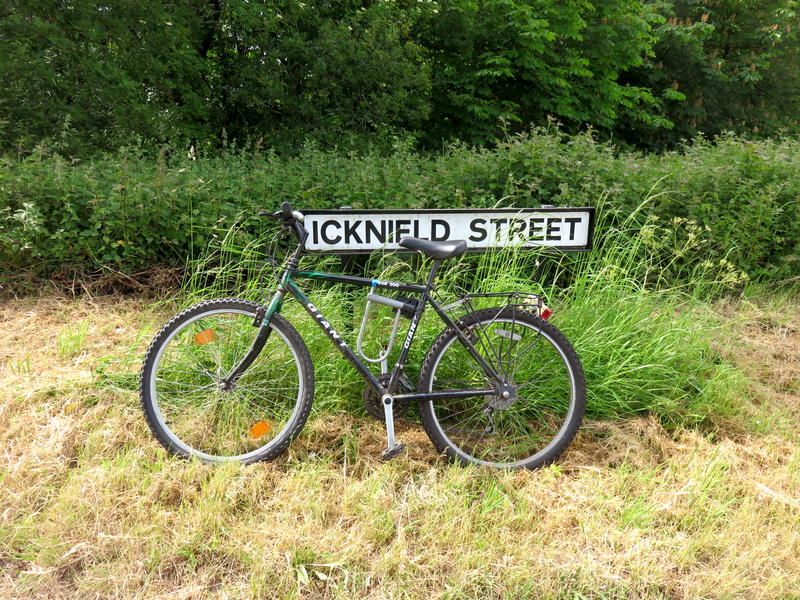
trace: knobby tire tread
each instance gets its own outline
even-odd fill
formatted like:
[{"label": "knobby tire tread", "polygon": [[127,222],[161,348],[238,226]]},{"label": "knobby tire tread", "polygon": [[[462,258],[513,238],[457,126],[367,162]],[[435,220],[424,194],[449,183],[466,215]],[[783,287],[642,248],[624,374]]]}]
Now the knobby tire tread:
[{"label": "knobby tire tread", "polygon": [[[188,308],[176,315],[165,324],[154,338],[147,350],[140,375],[140,400],[147,423],[157,441],[169,452],[182,458],[189,458],[193,456],[174,445],[169,437],[161,427],[155,415],[155,410],[149,397],[149,385],[150,371],[155,367],[154,362],[160,347],[174,330],[184,321],[210,310],[221,309],[240,309],[250,311],[254,317],[261,304],[237,298],[222,298],[203,301]],[[286,450],[305,425],[312,407],[315,381],[313,364],[306,345],[295,328],[282,315],[274,314],[270,323],[282,331],[297,351],[302,367],[302,372],[297,375],[302,378],[305,392],[300,401],[302,405],[295,426],[284,435],[284,440],[243,462],[250,463],[274,460]]]}]

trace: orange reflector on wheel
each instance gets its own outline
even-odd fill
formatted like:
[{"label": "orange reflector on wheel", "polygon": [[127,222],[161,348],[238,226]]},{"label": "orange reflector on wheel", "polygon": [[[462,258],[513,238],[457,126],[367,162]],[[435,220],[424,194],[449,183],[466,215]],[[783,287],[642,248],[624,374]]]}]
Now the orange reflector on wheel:
[{"label": "orange reflector on wheel", "polygon": [[215,330],[211,329],[207,329],[195,335],[194,340],[197,345],[203,345],[212,341],[216,338],[216,334]]},{"label": "orange reflector on wheel", "polygon": [[261,421],[251,426],[250,431],[252,438],[257,439],[268,433],[272,427],[270,423],[266,421]]}]

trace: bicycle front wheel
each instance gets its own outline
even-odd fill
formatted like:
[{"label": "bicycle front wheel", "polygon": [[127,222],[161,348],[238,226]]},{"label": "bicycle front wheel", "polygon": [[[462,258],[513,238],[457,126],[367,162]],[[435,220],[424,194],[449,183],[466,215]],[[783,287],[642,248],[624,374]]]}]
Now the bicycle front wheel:
[{"label": "bicycle front wheel", "polygon": [[501,468],[537,468],[556,461],[576,435],[585,410],[585,382],[582,368],[576,353],[564,336],[551,323],[513,306],[478,310],[460,319],[456,324],[468,337],[478,352],[499,374],[501,381],[490,379],[476,360],[459,340],[454,330],[449,328],[438,337],[428,352],[420,372],[420,392],[480,389],[494,389],[496,394],[446,400],[419,402],[422,422],[430,439],[438,449],[452,460],[464,464],[472,463]]},{"label": "bicycle front wheel", "polygon": [[258,357],[229,390],[222,383],[248,352],[259,329],[253,324],[259,304],[237,299],[223,299],[203,302],[178,314],[157,334],[146,355],[141,375],[140,395],[146,419],[156,439],[174,454],[184,457],[196,457],[207,463],[234,461],[246,463],[273,459],[283,452],[305,423],[310,411],[314,390],[313,368],[307,348],[295,329],[281,315],[274,315],[270,321],[270,335]]}]

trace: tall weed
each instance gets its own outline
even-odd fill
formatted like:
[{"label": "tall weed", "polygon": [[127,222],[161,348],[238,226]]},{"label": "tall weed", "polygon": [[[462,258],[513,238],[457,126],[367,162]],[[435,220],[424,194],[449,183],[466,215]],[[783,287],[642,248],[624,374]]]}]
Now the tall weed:
[{"label": "tall weed", "polygon": [[[542,294],[556,312],[552,322],[568,336],[581,358],[586,374],[589,418],[621,418],[644,412],[654,413],[668,426],[712,421],[737,413],[736,397],[743,393],[743,377],[721,359],[712,346],[714,338],[722,334],[721,326],[702,298],[738,288],[747,278],[725,259],[697,258],[681,260],[708,242],[708,230],[690,222],[680,223],[695,232],[691,239],[675,237],[672,223],[662,225],[659,219],[645,216],[649,204],[657,200],[654,192],[626,217],[621,219],[608,196],[600,201],[595,251],[570,255],[545,250],[509,249],[445,261],[435,291],[444,304],[465,291],[488,292],[515,290]],[[281,246],[273,237],[254,242],[232,230],[217,236],[209,253],[193,263],[184,288],[183,304],[215,296],[234,294],[261,301],[275,290],[277,279],[272,253]],[[311,350],[318,376],[317,411],[360,411],[363,382],[296,302],[286,302],[283,314],[297,327]],[[354,347],[356,327],[364,306],[365,289],[326,285],[315,281],[303,283],[314,303]],[[365,268],[370,276],[410,281],[423,281],[429,265],[415,255],[373,254]],[[418,330],[408,372],[413,378],[428,346],[444,326],[431,309]],[[391,326],[391,313],[370,322],[372,338],[386,340]],[[307,257],[303,265],[320,270],[338,271],[337,259]]]}]

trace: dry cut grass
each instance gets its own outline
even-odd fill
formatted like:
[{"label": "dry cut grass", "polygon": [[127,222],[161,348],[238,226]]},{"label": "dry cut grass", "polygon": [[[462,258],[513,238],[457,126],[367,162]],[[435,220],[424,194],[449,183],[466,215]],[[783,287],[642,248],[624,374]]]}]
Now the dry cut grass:
[{"label": "dry cut grass", "polygon": [[115,298],[75,301],[46,298],[5,302],[0,313],[0,598],[572,598],[800,598],[800,449],[796,432],[800,354],[798,306],[727,305],[722,309],[734,325],[725,349],[753,379],[752,415],[763,424],[740,423],[730,429],[665,431],[655,419],[645,416],[625,422],[589,422],[559,465],[535,472],[502,473],[449,466],[438,459],[422,431],[408,428],[400,432],[411,451],[388,465],[375,460],[383,441],[380,425],[360,417],[317,415],[284,457],[272,464],[212,467],[171,459],[150,437],[133,391],[102,385],[96,369],[134,345],[143,350],[147,333],[165,316],[135,300]]}]

